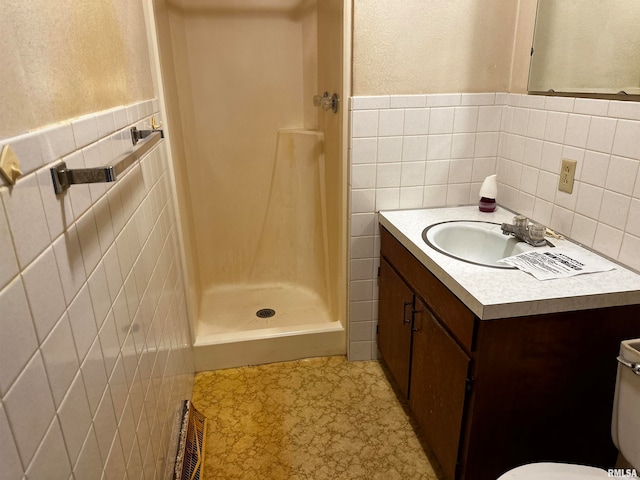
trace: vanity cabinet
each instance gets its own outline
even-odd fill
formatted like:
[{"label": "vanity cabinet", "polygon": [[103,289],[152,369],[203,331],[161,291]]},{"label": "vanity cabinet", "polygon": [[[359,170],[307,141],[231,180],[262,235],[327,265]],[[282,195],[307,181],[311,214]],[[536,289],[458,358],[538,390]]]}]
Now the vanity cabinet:
[{"label": "vanity cabinet", "polygon": [[640,305],[632,305],[489,320],[479,318],[381,225],[381,259],[379,285],[378,344],[382,356],[407,403],[426,442],[434,454],[447,478],[451,480],[494,480],[510,468],[530,462],[553,461],[594,465],[606,469],[615,466],[617,453],[609,435],[620,340],[640,337]]}]

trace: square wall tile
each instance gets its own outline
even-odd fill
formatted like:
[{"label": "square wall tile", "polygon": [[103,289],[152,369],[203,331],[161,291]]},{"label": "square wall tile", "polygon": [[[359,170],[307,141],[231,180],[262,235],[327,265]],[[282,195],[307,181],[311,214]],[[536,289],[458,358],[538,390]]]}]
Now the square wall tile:
[{"label": "square wall tile", "polygon": [[454,107],[454,114],[453,133],[476,133],[478,125],[479,108],[472,106]]},{"label": "square wall tile", "polygon": [[377,167],[377,173],[376,188],[382,188],[399,187],[401,178],[401,163],[388,163],[384,164],[379,164]]},{"label": "square wall tile", "polygon": [[375,188],[376,180],[376,165],[372,164],[370,165],[353,165],[351,169],[351,183],[352,187],[358,189]]},{"label": "square wall tile", "polygon": [[640,199],[633,198],[630,204],[630,208],[627,222],[626,227],[626,232],[631,234],[637,237],[640,237]]},{"label": "square wall tile", "polygon": [[527,132],[527,136],[531,138],[541,139],[540,140],[544,139],[546,128],[547,116],[547,112],[542,110],[531,110],[530,112]]},{"label": "square wall tile", "polygon": [[79,369],[69,389],[58,410],[58,416],[69,456],[72,464],[75,464],[84,443],[87,434],[91,426],[92,420],[83,380]]},{"label": "square wall tile", "polygon": [[66,306],[53,248],[49,247],[29,267],[23,271],[22,275],[36,330],[40,343],[44,340],[65,310]]},{"label": "square wall tile", "polygon": [[557,143],[563,143],[566,131],[568,119],[568,113],[548,112],[545,125],[544,140]]},{"label": "square wall tile", "polygon": [[605,188],[612,191],[626,195],[631,195],[634,189],[636,177],[638,173],[640,161],[621,157],[612,156],[609,162],[609,167],[606,179]]},{"label": "square wall tile", "polygon": [[387,110],[383,110],[379,111],[378,136],[393,136],[402,135],[404,130],[404,110],[400,109],[391,109]]},{"label": "square wall tile", "polygon": [[105,371],[105,365],[101,347],[100,341],[97,337],[91,347],[81,366],[81,370],[88,400],[90,409],[94,416],[107,384],[107,379]]},{"label": "square wall tile", "polygon": [[595,186],[604,187],[609,169],[610,156],[607,154],[600,153],[587,150],[583,160],[583,166],[580,178],[581,182],[588,183]]},{"label": "square wall tile", "polygon": [[54,418],[43,440],[26,472],[29,479],[33,480],[67,479],[71,474],[71,466],[68,458],[62,433],[57,418]]},{"label": "square wall tile", "polygon": [[453,136],[451,135],[428,135],[427,160],[447,160],[451,158],[451,151]]},{"label": "square wall tile", "polygon": [[53,248],[56,260],[57,268],[60,278],[66,304],[70,303],[82,286],[86,280],[85,269],[80,246],[75,225],[64,232],[53,244]]},{"label": "square wall tile", "polygon": [[9,283],[10,280],[16,276],[19,272],[15,249],[14,250],[13,241],[9,229],[3,205],[0,201],[0,245],[4,245],[4,248],[0,249],[0,290]]},{"label": "square wall tile", "polygon": [[0,450],[0,465],[2,465],[2,471],[0,471],[0,477],[3,480],[8,480],[21,478],[24,472],[21,463],[6,416],[3,405],[0,403],[0,444],[2,447]]},{"label": "square wall tile", "polygon": [[403,137],[382,137],[378,139],[377,150],[377,159],[378,163],[399,162],[402,160],[403,150]]},{"label": "square wall tile", "polygon": [[41,350],[42,357],[44,362],[55,405],[59,406],[67,392],[75,376],[79,369],[79,365],[77,357],[73,338],[67,315],[65,314],[58,323],[42,345]]},{"label": "square wall tile", "polygon": [[357,341],[349,342],[349,353],[348,357],[350,361],[357,361],[372,360],[372,347],[374,346],[374,342],[368,341]]},{"label": "square wall tile", "polygon": [[423,186],[414,186],[412,187],[402,187],[400,190],[400,203],[399,208],[404,209],[408,209],[421,208],[423,201]]},{"label": "square wall tile", "polygon": [[423,108],[414,108],[405,110],[404,119],[404,128],[403,135],[425,135],[428,133],[429,123],[429,109]]},{"label": "square wall tile", "polygon": [[19,265],[24,268],[43,251],[50,242],[49,231],[41,198],[39,184],[35,175],[28,175],[19,179],[11,189],[0,188],[0,193],[4,205],[9,227],[12,235]]},{"label": "square wall tile", "polygon": [[76,149],[75,140],[71,124],[67,122],[63,122],[51,126],[40,131],[39,137],[44,163],[45,164],[58,159],[68,154]]},{"label": "square wall tile", "polygon": [[455,108],[433,108],[430,113],[429,134],[449,134],[453,133]]},{"label": "square wall tile", "polygon": [[402,146],[402,162],[408,162],[421,161],[426,160],[427,156],[428,136],[424,135],[418,136],[407,136],[403,137]]},{"label": "square wall tile", "polygon": [[575,209],[576,212],[587,217],[597,220],[599,218],[601,205],[604,192],[603,188],[580,182]]},{"label": "square wall tile", "polygon": [[623,232],[608,225],[602,223],[598,223],[593,244],[594,249],[612,258],[617,258],[619,253],[623,237]]},{"label": "square wall tile", "polygon": [[592,246],[597,226],[597,221],[591,218],[575,213],[570,236],[576,241],[579,242],[588,247]]},{"label": "square wall tile", "polygon": [[427,186],[432,185],[446,185],[448,181],[449,173],[449,161],[432,161],[426,163],[425,180],[424,184]]},{"label": "square wall tile", "polygon": [[638,138],[640,138],[640,121],[618,120],[612,150],[612,154],[637,160],[640,159],[640,142],[638,142]]},{"label": "square wall tile", "polygon": [[100,478],[102,474],[103,466],[95,433],[93,427],[91,427],[86,437],[78,458],[74,466],[73,471],[75,478]]},{"label": "square wall tile", "polygon": [[477,132],[499,132],[501,128],[501,124],[504,107],[500,106],[480,106],[478,112],[478,117]]},{"label": "square wall tile", "polygon": [[585,115],[569,114],[565,135],[564,143],[568,145],[583,148],[586,146],[588,135],[591,117]]},{"label": "square wall tile", "polygon": [[[81,312],[81,318],[93,318],[95,321],[94,327],[100,328],[111,306],[111,301],[104,263],[105,262],[101,261],[89,278],[88,281],[88,286],[90,297],[89,301],[82,300],[81,307],[78,308],[78,312]],[[72,319],[72,328],[74,323],[72,311],[70,307],[70,312]],[[92,312],[87,311],[87,307],[92,308]]]},{"label": "square wall tile", "polygon": [[0,332],[0,366],[0,397],[4,395],[20,373],[38,347],[38,343],[21,276],[17,278],[0,291]]},{"label": "square wall tile", "polygon": [[352,112],[352,135],[354,138],[361,137],[378,137],[378,110],[359,110]]},{"label": "square wall tile", "polygon": [[99,138],[98,129],[98,123],[94,114],[90,114],[85,116],[79,117],[71,121],[72,128],[76,145],[79,149],[95,141]]},{"label": "square wall tile", "polygon": [[40,353],[36,353],[3,399],[5,409],[23,465],[29,464],[49,427],[55,414],[54,404],[49,390],[47,376]]},{"label": "square wall tile", "polygon": [[376,190],[376,211],[385,210],[391,210],[400,208],[400,188],[394,187],[390,188],[380,188]]},{"label": "square wall tile", "polygon": [[452,134],[451,155],[451,159],[473,158],[474,154],[476,139],[476,134],[471,133]]},{"label": "square wall tile", "polygon": [[638,251],[640,251],[640,237],[632,236],[634,235],[625,234],[622,243],[618,260],[631,267],[637,270],[640,270],[640,256],[638,256]]},{"label": "square wall tile", "polygon": [[603,197],[599,217],[599,221],[612,227],[623,231],[626,225],[631,201],[630,197],[609,191],[605,191]]},{"label": "square wall tile", "polygon": [[403,162],[401,169],[401,187],[414,187],[423,186],[426,166],[426,162]]},{"label": "square wall tile", "polygon": [[371,164],[377,162],[377,147],[378,143],[377,138],[352,138],[351,163],[354,164]]},{"label": "square wall tile", "polygon": [[587,149],[605,153],[611,153],[616,127],[617,121],[618,120],[604,117],[592,117],[590,124],[589,129],[586,147]]}]

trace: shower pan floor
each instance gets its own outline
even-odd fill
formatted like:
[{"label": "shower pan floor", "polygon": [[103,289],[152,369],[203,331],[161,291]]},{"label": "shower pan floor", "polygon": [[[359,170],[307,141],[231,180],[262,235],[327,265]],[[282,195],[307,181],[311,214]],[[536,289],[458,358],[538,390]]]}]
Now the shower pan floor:
[{"label": "shower pan floor", "polygon": [[[329,323],[332,319],[324,301],[316,294],[310,290],[298,287],[277,285],[278,286],[230,287],[214,288],[206,292],[202,299],[198,329],[198,336],[226,334],[282,327],[293,327],[304,324]],[[257,312],[268,310],[274,310],[274,315],[262,317]]]},{"label": "shower pan floor", "polygon": [[[202,300],[194,353],[196,371],[201,371],[285,361],[321,356],[346,355],[346,331],[340,320],[334,319],[322,298],[308,289],[286,285],[265,285],[245,287],[217,287],[206,292]],[[255,314],[263,309],[273,309],[273,316],[262,318]]]}]

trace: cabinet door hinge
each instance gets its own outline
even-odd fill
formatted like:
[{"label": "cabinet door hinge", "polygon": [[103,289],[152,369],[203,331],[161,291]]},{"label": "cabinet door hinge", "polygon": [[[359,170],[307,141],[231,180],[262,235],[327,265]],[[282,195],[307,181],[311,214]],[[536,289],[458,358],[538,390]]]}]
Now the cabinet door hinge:
[{"label": "cabinet door hinge", "polygon": [[381,269],[380,271],[380,266],[378,266],[377,271],[377,277],[380,277],[380,273]]},{"label": "cabinet door hinge", "polygon": [[376,325],[376,334],[380,333],[379,332],[379,327],[380,326]]},{"label": "cabinet door hinge", "polygon": [[466,391],[469,392],[472,390],[475,379],[472,377],[470,377],[466,379]]}]

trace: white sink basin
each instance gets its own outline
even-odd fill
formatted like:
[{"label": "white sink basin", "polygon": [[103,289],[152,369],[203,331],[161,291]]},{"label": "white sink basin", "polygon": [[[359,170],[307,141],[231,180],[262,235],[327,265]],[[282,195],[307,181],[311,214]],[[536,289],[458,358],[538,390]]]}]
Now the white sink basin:
[{"label": "white sink basin", "polygon": [[501,225],[496,223],[477,221],[448,221],[429,226],[422,233],[422,238],[429,246],[446,255],[469,263],[496,268],[510,269],[515,268],[497,261],[501,259],[535,248],[510,236],[502,234]]}]

